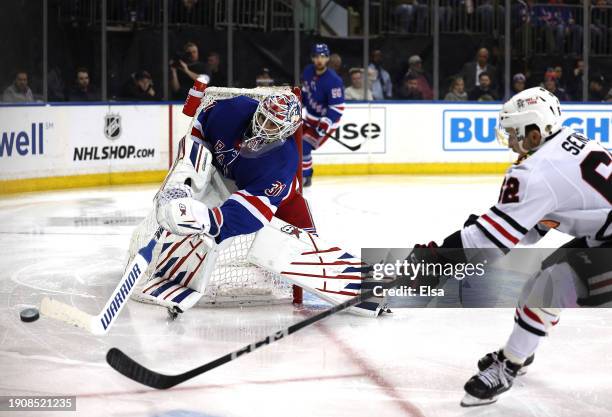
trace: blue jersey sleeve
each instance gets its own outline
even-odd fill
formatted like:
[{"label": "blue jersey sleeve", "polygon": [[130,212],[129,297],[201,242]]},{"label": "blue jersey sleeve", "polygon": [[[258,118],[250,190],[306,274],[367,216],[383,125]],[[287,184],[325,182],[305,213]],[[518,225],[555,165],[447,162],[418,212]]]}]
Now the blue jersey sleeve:
[{"label": "blue jersey sleeve", "polygon": [[327,99],[328,103],[327,116],[332,122],[332,128],[337,128],[341,117],[344,111],[344,89],[342,84],[342,80],[338,77],[334,77],[334,78],[327,93]]},{"label": "blue jersey sleeve", "polygon": [[[245,169],[258,171],[246,184],[242,184],[242,188],[235,192],[218,208],[211,210],[211,219],[216,223],[211,230],[218,228],[218,234],[216,238],[218,243],[232,236],[254,233],[270,221],[281,203],[295,191],[297,184],[295,176],[297,165],[297,155],[295,147],[293,143],[284,152],[276,152],[271,156],[252,160],[257,162],[257,168],[252,166]],[[289,152],[294,154],[294,158],[288,157]],[[242,181],[237,181],[238,185]]]}]

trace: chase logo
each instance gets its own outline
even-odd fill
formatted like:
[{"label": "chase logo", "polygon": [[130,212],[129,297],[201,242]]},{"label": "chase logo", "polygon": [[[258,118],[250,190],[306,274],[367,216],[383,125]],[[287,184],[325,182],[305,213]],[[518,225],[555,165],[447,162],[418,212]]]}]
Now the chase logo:
[{"label": "chase logo", "polygon": [[485,110],[479,109],[471,110],[443,110],[443,149],[447,151],[504,151],[508,150],[496,141],[496,129],[498,122],[498,109]]}]

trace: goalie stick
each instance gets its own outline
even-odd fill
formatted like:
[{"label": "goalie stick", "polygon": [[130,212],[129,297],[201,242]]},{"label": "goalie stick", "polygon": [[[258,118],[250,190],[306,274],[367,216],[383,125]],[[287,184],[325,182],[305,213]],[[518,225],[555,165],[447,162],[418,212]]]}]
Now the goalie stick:
[{"label": "goalie stick", "polygon": [[[264,338],[218,358],[199,367],[178,375],[166,375],[151,370],[138,363],[119,349],[114,347],[107,352],[106,359],[107,363],[118,372],[131,379],[144,385],[157,389],[168,389],[238,358],[243,355],[250,353],[263,346],[268,345],[294,333],[308,326],[357,304],[361,303],[374,296],[374,288],[366,290],[361,294],[331,308],[274,333]],[[399,277],[387,283],[381,283],[380,287],[384,289],[392,288],[398,285]]]},{"label": "goalie stick", "polygon": [[115,321],[127,301],[134,290],[136,282],[141,278],[151,261],[154,248],[158,240],[163,232],[163,228],[159,227],[148,244],[141,248],[126,269],[124,274],[103,309],[98,315],[94,316],[84,312],[73,306],[68,305],[53,299],[46,297],[42,300],[40,311],[43,315],[72,324],[76,326],[87,330],[96,335],[102,335],[106,334]]}]

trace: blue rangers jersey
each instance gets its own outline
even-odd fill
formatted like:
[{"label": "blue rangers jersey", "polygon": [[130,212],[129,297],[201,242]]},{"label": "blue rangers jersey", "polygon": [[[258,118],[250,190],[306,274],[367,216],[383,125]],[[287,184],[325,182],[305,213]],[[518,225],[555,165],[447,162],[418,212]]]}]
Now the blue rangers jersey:
[{"label": "blue rangers jersey", "polygon": [[[219,207],[211,209],[211,234],[215,236],[218,243],[229,237],[256,232],[271,220],[280,204],[294,192],[297,185],[296,174],[299,158],[296,145],[293,137],[289,137],[284,144],[257,157],[245,157],[240,152],[240,145],[251,125],[251,121],[258,105],[257,101],[245,96],[237,97],[217,101],[204,108],[198,116],[191,133],[191,137],[195,142],[204,144],[213,154],[213,164],[223,176],[234,181],[238,189]],[[193,147],[190,157],[196,166],[199,151]]]},{"label": "blue rangers jersey", "polygon": [[326,126],[328,134],[338,127],[340,119],[344,110],[344,95],[342,79],[333,70],[329,68],[321,75],[317,75],[313,64],[305,67],[302,77],[302,93],[303,113],[305,122],[315,128],[322,121]]}]

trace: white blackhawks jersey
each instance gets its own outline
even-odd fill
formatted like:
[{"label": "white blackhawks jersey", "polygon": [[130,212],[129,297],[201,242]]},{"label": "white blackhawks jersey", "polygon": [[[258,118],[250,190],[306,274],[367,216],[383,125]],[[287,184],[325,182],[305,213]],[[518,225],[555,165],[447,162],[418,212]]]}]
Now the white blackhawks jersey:
[{"label": "white blackhawks jersey", "polygon": [[506,251],[520,242],[531,244],[553,228],[578,238],[586,238],[587,245],[594,247],[612,239],[612,156],[603,146],[568,128],[563,129],[548,138],[543,146],[523,161],[511,167],[506,173],[497,203],[487,213],[480,216],[475,223],[464,228],[461,232],[462,242],[465,248],[499,248]]}]

